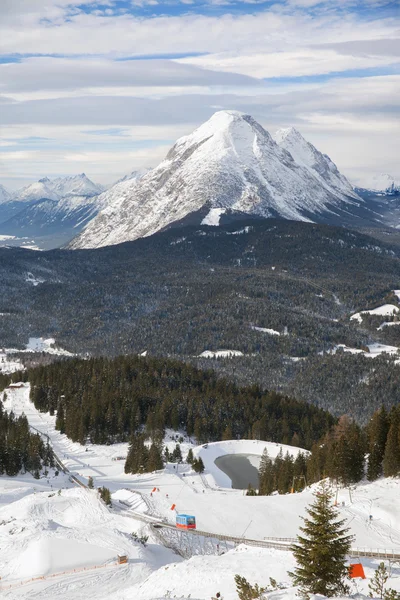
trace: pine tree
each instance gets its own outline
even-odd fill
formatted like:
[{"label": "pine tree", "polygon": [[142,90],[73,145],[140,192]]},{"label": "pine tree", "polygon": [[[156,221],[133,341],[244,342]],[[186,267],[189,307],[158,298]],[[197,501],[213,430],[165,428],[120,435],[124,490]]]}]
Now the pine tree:
[{"label": "pine tree", "polygon": [[367,428],[368,442],[369,456],[368,460],[367,477],[369,481],[373,481],[382,475],[383,469],[383,461],[389,426],[387,412],[383,406],[381,409],[375,412]]},{"label": "pine tree", "polygon": [[303,598],[309,598],[310,594],[320,594],[328,597],[348,593],[348,587],[344,582],[348,575],[348,569],[346,565],[346,556],[350,549],[352,538],[348,533],[349,529],[343,527],[344,521],[337,521],[337,514],[332,505],[333,494],[329,490],[327,484],[323,483],[315,495],[315,501],[307,510],[309,517],[303,518],[304,524],[300,529],[301,533],[297,539],[297,544],[293,545],[292,550],[297,562],[297,567],[291,575],[295,585],[300,586],[300,592]]},{"label": "pine tree", "polygon": [[88,481],[88,487],[89,489],[93,489],[94,488],[94,484],[93,477],[91,476],[89,476]]},{"label": "pine tree", "polygon": [[160,444],[153,442],[150,448],[149,453],[148,459],[146,467],[146,470],[150,472],[162,469],[163,467],[162,453]]},{"label": "pine tree", "polygon": [[193,464],[194,458],[193,452],[192,448],[190,448],[187,455],[186,462],[189,464]]},{"label": "pine tree", "polygon": [[383,562],[381,562],[378,567],[375,571],[374,576],[369,585],[369,596],[372,598],[378,598],[382,599],[384,596],[386,582],[387,582],[389,575],[385,566]]},{"label": "pine tree", "polygon": [[257,583],[253,586],[243,577],[239,575],[235,575],[234,578],[236,585],[236,589],[238,596],[239,600],[261,600],[266,589],[259,587]]},{"label": "pine tree", "polygon": [[387,438],[383,462],[383,469],[385,477],[396,476],[400,474],[400,420],[397,409],[392,409],[390,416],[390,426]]},{"label": "pine tree", "polygon": [[369,596],[372,598],[378,598],[384,600],[400,600],[400,593],[395,590],[391,588],[385,588],[386,583],[389,577],[389,574],[383,562],[381,562],[375,572],[374,576],[369,585]]},{"label": "pine tree", "polygon": [[194,460],[192,464],[193,469],[195,472],[200,474],[204,472],[205,469],[204,464],[201,457],[197,458],[199,459],[194,459]]}]

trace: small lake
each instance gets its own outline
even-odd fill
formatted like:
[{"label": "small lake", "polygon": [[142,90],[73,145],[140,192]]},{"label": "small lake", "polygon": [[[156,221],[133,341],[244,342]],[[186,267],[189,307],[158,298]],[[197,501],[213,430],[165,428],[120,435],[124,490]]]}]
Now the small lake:
[{"label": "small lake", "polygon": [[[251,463],[254,462],[253,456],[259,460],[260,457],[255,455],[241,454],[228,454],[215,459],[215,465],[231,479],[232,483],[232,488],[237,489],[248,489],[249,482],[253,488],[259,488],[259,482],[258,469]],[[250,458],[253,458],[253,462],[250,462]]]}]

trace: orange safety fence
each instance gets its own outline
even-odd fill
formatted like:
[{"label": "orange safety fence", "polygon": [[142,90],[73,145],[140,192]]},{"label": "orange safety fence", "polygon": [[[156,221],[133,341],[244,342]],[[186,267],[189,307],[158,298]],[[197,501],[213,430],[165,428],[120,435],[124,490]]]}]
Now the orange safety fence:
[{"label": "orange safety fence", "polygon": [[101,565],[96,565],[87,567],[83,567],[64,571],[47,575],[39,576],[5,585],[0,581],[0,591],[7,590],[26,585],[30,583],[41,581],[45,581],[49,579],[58,577],[64,575],[69,575],[75,573],[77,573],[105,568],[110,567],[120,566],[120,564],[127,564],[125,563],[121,563],[117,562],[109,563]]}]

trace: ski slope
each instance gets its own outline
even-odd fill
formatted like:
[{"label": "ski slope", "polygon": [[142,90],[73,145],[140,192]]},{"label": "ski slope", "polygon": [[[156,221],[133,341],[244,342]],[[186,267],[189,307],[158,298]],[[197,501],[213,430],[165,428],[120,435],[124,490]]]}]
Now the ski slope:
[{"label": "ski slope", "polygon": [[[54,429],[55,417],[39,413],[29,401],[29,386],[7,391],[6,409],[26,414],[31,425],[48,435],[56,452],[71,471],[85,484],[91,475],[97,486],[106,485],[113,492],[113,509],[109,510],[99,499],[96,491],[74,488],[65,475],[52,473],[38,481],[26,475],[15,478],[0,477],[0,547],[1,597],[26,600],[32,598],[74,600],[81,597],[108,600],[111,595],[119,600],[157,600],[172,597],[207,600],[220,591],[225,600],[237,599],[233,577],[236,572],[261,585],[268,585],[270,576],[288,587],[285,591],[269,593],[271,600],[295,599],[295,591],[286,572],[295,566],[291,552],[240,545],[220,555],[200,555],[184,560],[162,545],[149,526],[136,519],[134,515],[149,514],[173,523],[176,515],[171,506],[175,502],[177,511],[195,513],[199,530],[261,540],[265,537],[295,537],[307,506],[312,500],[312,490],[292,495],[261,497],[246,497],[241,490],[233,490],[213,462],[217,456],[229,453],[261,455],[264,446],[272,457],[280,451],[280,445],[250,440],[219,442],[193,448],[194,454],[203,458],[207,469],[203,476],[194,474],[189,465],[168,465],[162,471],[140,475],[125,475],[124,460],[112,460],[127,454],[127,443],[111,446],[81,445],[72,442]],[[376,482],[360,484],[350,491],[338,490],[339,515],[346,519],[355,537],[354,546],[400,551],[400,480],[383,479]],[[147,547],[140,546],[130,535],[133,531],[150,536]],[[400,568],[394,567],[390,585],[400,590]],[[367,575],[371,575],[379,561],[362,559]],[[115,565],[119,553],[128,554],[128,565]],[[173,449],[176,442],[173,432],[167,432],[169,449]],[[358,590],[366,595],[368,581],[357,582]],[[184,453],[193,445],[187,438],[181,446]],[[203,539],[198,536],[199,553]],[[45,578],[28,582],[39,575]],[[287,447],[294,454],[298,449]]]}]

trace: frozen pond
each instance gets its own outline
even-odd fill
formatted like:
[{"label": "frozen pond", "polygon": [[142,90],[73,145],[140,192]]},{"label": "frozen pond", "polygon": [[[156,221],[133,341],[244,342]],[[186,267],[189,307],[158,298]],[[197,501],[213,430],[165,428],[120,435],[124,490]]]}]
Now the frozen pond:
[{"label": "frozen pond", "polygon": [[259,483],[258,470],[252,463],[259,461],[260,457],[255,455],[243,454],[226,454],[215,459],[215,465],[231,479],[232,483],[232,488],[237,489],[248,489],[249,482],[253,488],[259,488]]}]

